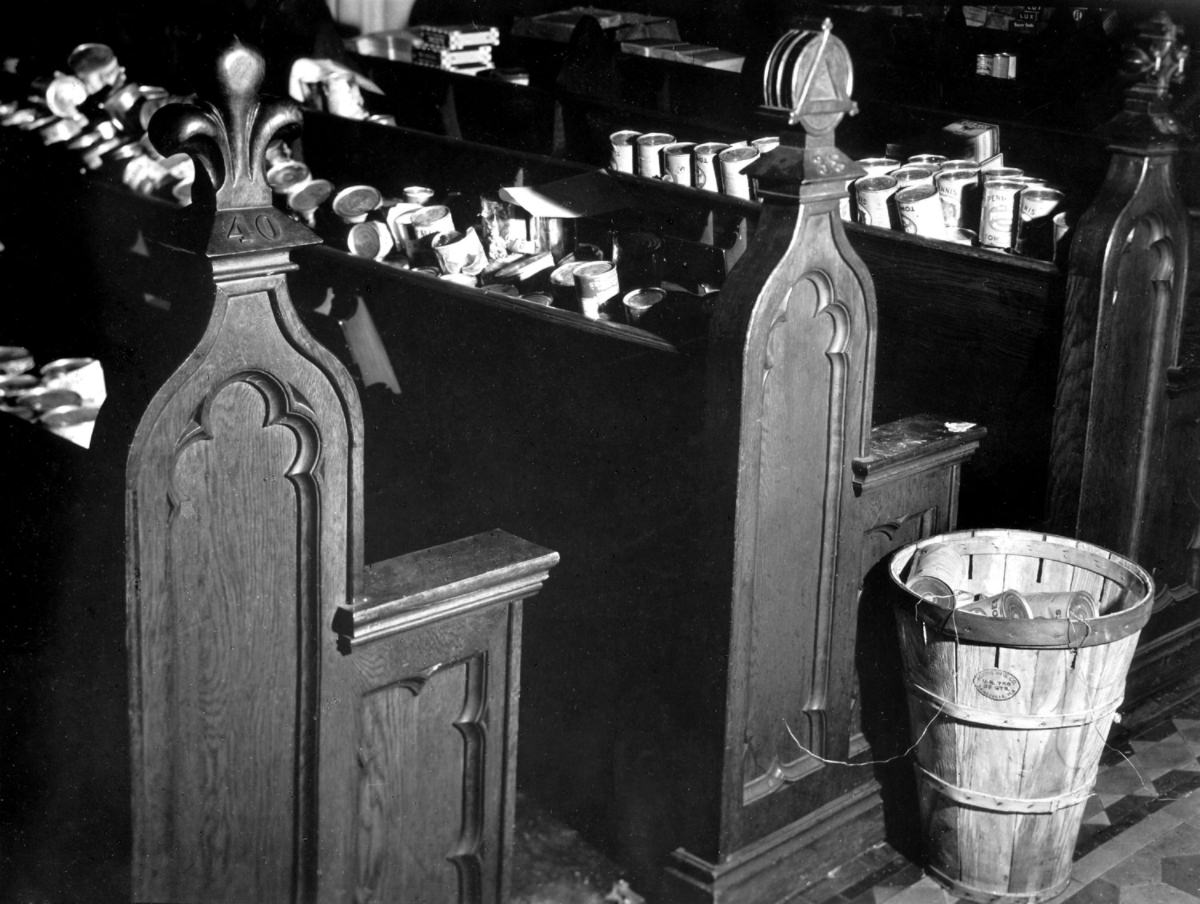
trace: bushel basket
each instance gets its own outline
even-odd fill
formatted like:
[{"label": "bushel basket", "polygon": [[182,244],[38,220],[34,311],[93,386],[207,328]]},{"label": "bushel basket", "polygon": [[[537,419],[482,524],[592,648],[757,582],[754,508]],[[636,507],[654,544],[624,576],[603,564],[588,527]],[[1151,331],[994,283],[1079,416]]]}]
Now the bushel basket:
[{"label": "bushel basket", "polygon": [[[1066,888],[1083,811],[1114,716],[1123,698],[1126,674],[1141,630],[1150,614],[1154,583],[1138,565],[1095,545],[1056,536],[1010,530],[980,530],[939,535],[899,550],[890,561],[890,577],[902,591],[896,613],[913,737],[919,739],[916,765],[927,871],[957,895],[978,901],[1041,902]],[[1012,589],[1020,594],[1083,590],[1093,596],[1100,615],[1090,618],[999,618],[963,612],[908,590],[906,579],[915,554],[937,543],[960,554],[962,567],[956,590],[988,598]]]}]

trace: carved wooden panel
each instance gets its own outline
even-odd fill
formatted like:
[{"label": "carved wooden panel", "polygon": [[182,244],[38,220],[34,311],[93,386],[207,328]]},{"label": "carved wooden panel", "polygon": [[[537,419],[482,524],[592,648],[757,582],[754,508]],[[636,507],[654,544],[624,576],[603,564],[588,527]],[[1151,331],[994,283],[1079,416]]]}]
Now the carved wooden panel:
[{"label": "carved wooden panel", "polygon": [[349,807],[321,804],[319,767],[323,732],[345,735],[344,717],[329,710],[343,674],[330,626],[334,611],[351,593],[353,545],[346,542],[358,478],[353,452],[359,445],[355,400],[331,377],[321,356],[279,331],[295,314],[283,313],[278,296],[282,275],[233,282],[218,292],[212,322],[198,349],[153,400],[138,430],[129,458],[129,592],[135,812],[135,897],[139,900],[288,902],[310,900],[321,883],[338,874],[337,856],[320,875],[323,835],[350,818]]}]

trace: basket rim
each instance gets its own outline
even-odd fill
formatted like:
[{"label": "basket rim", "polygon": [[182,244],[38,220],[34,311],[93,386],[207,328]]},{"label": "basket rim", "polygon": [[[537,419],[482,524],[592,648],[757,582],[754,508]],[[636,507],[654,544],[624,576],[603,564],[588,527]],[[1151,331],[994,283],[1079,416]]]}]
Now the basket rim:
[{"label": "basket rim", "polygon": [[[937,534],[904,546],[891,555],[887,571],[894,585],[899,588],[898,607],[913,610],[915,616],[939,634],[960,641],[1030,649],[1074,649],[1112,643],[1139,632],[1151,615],[1154,587],[1153,579],[1144,568],[1120,554],[1088,542],[1046,532],[990,528]],[[913,593],[900,578],[900,572],[919,548],[947,542],[1015,538],[1052,547],[1069,548],[1114,563],[1146,588],[1145,595],[1132,606],[1090,619],[1002,619],[947,608]]]}]

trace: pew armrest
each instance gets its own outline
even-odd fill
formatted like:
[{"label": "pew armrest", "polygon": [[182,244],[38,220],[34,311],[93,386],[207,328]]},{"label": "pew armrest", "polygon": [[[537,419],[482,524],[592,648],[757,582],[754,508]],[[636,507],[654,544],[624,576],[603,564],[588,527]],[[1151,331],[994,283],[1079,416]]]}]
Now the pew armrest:
[{"label": "pew armrest", "polygon": [[354,646],[492,605],[525,599],[536,594],[559,557],[557,553],[500,530],[494,530],[377,562],[364,568],[361,595],[350,605],[339,607],[332,626],[343,645]]},{"label": "pew armrest", "polygon": [[853,460],[855,492],[861,493],[914,474],[960,464],[972,455],[986,433],[986,429],[974,424],[957,424],[927,415],[916,415],[877,426],[872,430],[870,455]]}]

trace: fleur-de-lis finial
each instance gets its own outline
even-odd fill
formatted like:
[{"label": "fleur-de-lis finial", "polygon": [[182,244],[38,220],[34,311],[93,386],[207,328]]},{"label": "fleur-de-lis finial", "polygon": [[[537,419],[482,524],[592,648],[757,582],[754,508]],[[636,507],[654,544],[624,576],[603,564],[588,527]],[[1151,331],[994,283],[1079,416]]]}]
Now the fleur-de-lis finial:
[{"label": "fleur-de-lis finial", "polygon": [[302,117],[298,106],[289,100],[260,100],[258,93],[265,71],[264,58],[254,50],[236,41],[217,60],[217,79],[220,95],[219,103],[170,104],[156,112],[149,124],[149,136],[156,149],[165,156],[184,151],[198,163],[192,203],[199,211],[215,214],[207,250],[210,258],[273,250],[320,241],[307,229],[272,207],[272,191],[265,177],[264,162],[267,145],[282,128],[300,124]]}]

